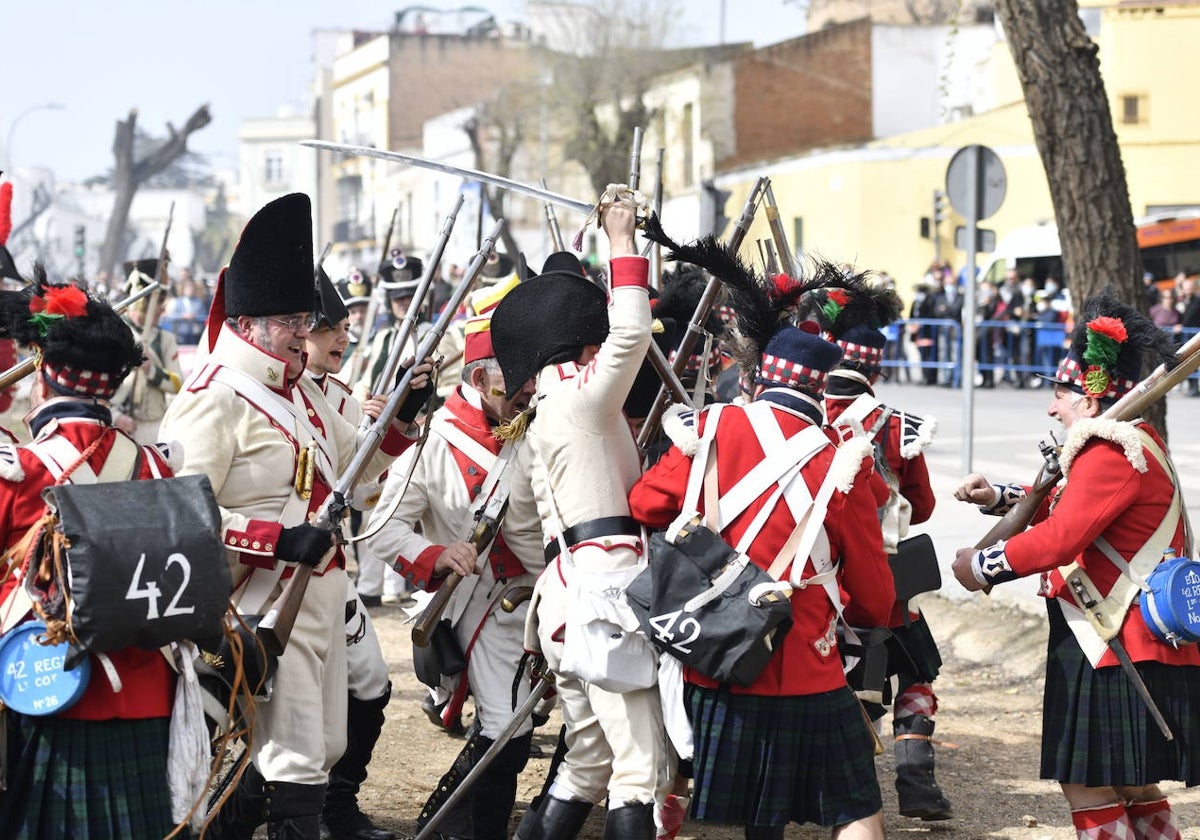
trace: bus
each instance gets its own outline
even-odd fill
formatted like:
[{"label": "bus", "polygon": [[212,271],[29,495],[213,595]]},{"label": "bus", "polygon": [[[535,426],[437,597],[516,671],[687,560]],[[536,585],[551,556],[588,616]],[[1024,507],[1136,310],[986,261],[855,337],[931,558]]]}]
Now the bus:
[{"label": "bus", "polygon": [[[1156,214],[1135,219],[1137,238],[1144,270],[1149,273],[1161,284],[1170,281],[1180,272],[1190,275],[1200,275],[1200,209]],[[1015,229],[1002,237],[979,273],[980,280],[989,280],[997,284],[1002,283],[1007,269],[1014,268],[1022,278],[1032,277],[1040,288],[1048,277],[1054,277],[1066,285],[1056,224],[1048,223]]]}]

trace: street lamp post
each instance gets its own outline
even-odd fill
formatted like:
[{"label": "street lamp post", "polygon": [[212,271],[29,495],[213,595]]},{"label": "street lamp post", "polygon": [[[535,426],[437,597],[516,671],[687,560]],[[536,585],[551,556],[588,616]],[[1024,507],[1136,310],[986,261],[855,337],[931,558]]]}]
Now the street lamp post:
[{"label": "street lamp post", "polygon": [[15,130],[20,121],[26,116],[37,111],[48,110],[63,110],[66,106],[60,103],[41,103],[32,106],[19,113],[12,121],[9,126],[6,138],[5,148],[6,162],[6,168],[11,169],[13,164],[12,146]]}]

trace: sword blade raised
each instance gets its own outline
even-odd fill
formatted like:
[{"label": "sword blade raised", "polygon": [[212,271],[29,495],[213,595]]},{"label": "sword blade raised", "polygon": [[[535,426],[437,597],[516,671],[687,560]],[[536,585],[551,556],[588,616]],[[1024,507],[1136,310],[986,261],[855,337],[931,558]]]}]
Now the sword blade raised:
[{"label": "sword blade raised", "polygon": [[418,167],[488,184],[558,205],[586,215],[592,212],[594,205],[525,183],[501,176],[457,166],[406,153],[316,140],[304,140],[301,144],[309,147],[337,152],[348,155],[364,156]]}]

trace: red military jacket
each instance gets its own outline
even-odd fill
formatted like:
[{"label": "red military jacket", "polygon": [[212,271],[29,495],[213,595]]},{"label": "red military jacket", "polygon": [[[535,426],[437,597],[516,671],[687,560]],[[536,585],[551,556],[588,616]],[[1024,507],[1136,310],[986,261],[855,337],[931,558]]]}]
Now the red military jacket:
[{"label": "red military jacket", "polygon": [[[58,717],[84,720],[137,719],[170,716],[175,676],[160,652],[128,648],[106,654],[117,670],[123,689],[115,693],[100,664],[93,657],[90,681],[81,699]],[[35,454],[25,448],[0,444],[0,539],[6,550],[12,548],[45,513],[46,506],[40,491],[56,482],[54,478]],[[64,436],[81,452],[98,439],[100,443],[86,462],[98,474],[108,457],[116,436],[122,433],[94,419],[75,417],[64,417],[50,422],[39,431],[37,441],[53,436]],[[143,447],[144,458],[138,478],[171,477],[172,471],[156,447]],[[0,585],[0,600],[17,584],[10,575]],[[39,409],[53,411],[55,400]]]},{"label": "red military jacket", "polygon": [[[909,416],[894,410],[887,419],[885,427],[874,437],[873,442],[882,441],[884,460],[897,481],[897,490],[911,506],[910,524],[921,524],[930,518],[937,503],[933,493],[927,464],[920,446],[906,440],[906,420]],[[837,396],[826,394],[824,400],[828,423],[832,426],[854,402],[860,396],[875,396],[869,389],[861,395]],[[878,507],[882,507],[889,502],[890,493],[881,474],[876,470],[872,479],[876,489]],[[905,605],[897,601],[886,627],[906,626]],[[865,417],[862,426],[866,430],[873,428],[887,407],[880,404]],[[914,618],[919,614],[911,610],[909,615]]]},{"label": "red military jacket", "polygon": [[[1171,479],[1153,456],[1132,439],[1122,436],[1140,426],[1166,451],[1159,435],[1148,425],[1097,420],[1081,420],[1074,423],[1062,456],[1067,478],[1053,498],[1042,507],[1030,528],[1006,541],[1003,549],[1010,567],[1019,576],[1042,574],[1042,595],[1074,604],[1057,568],[1075,561],[1087,572],[1101,593],[1108,593],[1121,573],[1093,542],[1102,535],[1127,561],[1139,550],[1163,520],[1174,492]],[[1151,636],[1135,603],[1127,614],[1119,636],[1134,661],[1157,661],[1170,664],[1200,665],[1200,646],[1187,644],[1177,649]],[[1184,555],[1183,517],[1170,543],[1179,555]],[[1106,652],[1098,667],[1118,665],[1113,652]],[[1144,461],[1145,472],[1133,466],[1139,454]]]},{"label": "red military jacket", "polygon": [[[831,559],[840,563],[839,584],[848,622],[856,626],[880,626],[886,622],[896,594],[882,545],[875,502],[868,480],[869,467],[860,470],[849,493],[834,491],[824,525],[830,543]],[[836,641],[834,607],[822,586],[794,591],[791,600],[794,624],[758,679],[749,687],[729,686],[734,693],[783,696],[823,693],[846,685]],[[651,528],[665,528],[682,510],[692,459],[675,446],[635,484],[629,496],[631,515]],[[742,406],[724,406],[715,438],[719,494],[724,494],[770,453],[764,452]],[[768,569],[796,524],[785,501],[779,503],[746,553],[760,568]],[[832,442],[804,465],[800,473],[814,496],[832,465],[836,449]],[[772,493],[769,488],[721,532],[726,541],[734,546]],[[773,416],[785,436],[791,437],[813,421],[800,413],[772,403]],[[712,687],[717,683],[687,668],[685,678],[692,683]],[[697,430],[702,434],[709,413],[700,412]],[[810,564],[804,577],[815,574]]]},{"label": "red military jacket", "polygon": [[[894,411],[887,421],[886,429],[878,437],[884,438],[884,458],[899,481],[899,492],[912,506],[911,524],[919,524],[928,520],[933,512],[936,502],[931,486],[928,469],[923,453],[919,451],[907,458],[902,452],[904,432],[904,415]],[[833,425],[856,397],[843,398],[825,395],[824,404],[829,424]],[[862,426],[868,429],[874,425],[884,408],[881,406],[868,415]]]}]

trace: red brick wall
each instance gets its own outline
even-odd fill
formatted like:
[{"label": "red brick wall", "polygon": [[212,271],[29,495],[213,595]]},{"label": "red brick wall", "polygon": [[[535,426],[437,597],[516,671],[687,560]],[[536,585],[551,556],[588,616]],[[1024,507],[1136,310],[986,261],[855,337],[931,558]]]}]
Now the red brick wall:
[{"label": "red brick wall", "polygon": [[533,54],[526,44],[497,38],[478,38],[455,35],[423,35],[391,33],[390,48],[389,149],[410,148],[421,145],[422,122],[437,115],[487,99],[509,81],[528,78],[536,75]]},{"label": "red brick wall", "polygon": [[716,162],[718,171],[819,147],[866,141],[872,138],[871,23],[867,19],[830,27],[810,35],[773,45],[734,59],[735,153]]}]

